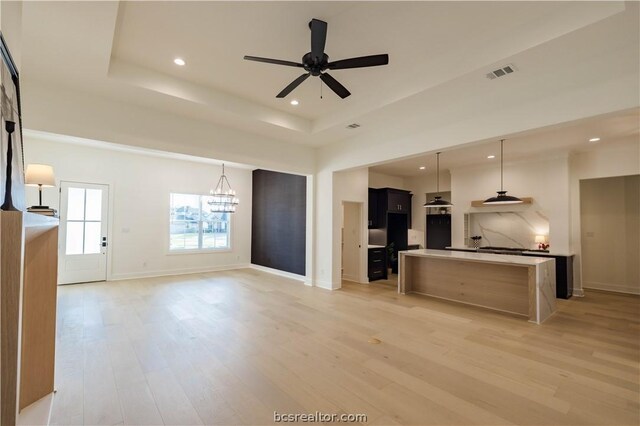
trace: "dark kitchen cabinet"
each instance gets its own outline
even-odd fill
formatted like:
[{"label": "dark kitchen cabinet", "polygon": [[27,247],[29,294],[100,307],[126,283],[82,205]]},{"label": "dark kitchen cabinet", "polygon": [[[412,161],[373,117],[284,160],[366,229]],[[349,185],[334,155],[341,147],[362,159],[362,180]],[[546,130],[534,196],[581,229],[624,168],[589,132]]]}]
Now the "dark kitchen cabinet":
[{"label": "dark kitchen cabinet", "polygon": [[379,227],[378,212],[379,207],[378,206],[378,195],[379,189],[369,188],[368,191],[368,229],[375,229]]},{"label": "dark kitchen cabinet", "polygon": [[426,216],[426,249],[444,249],[447,247],[451,246],[451,214],[431,214]]},{"label": "dark kitchen cabinet", "polygon": [[399,213],[407,213],[411,211],[411,202],[412,194],[408,191],[386,188],[382,191],[386,191],[387,209],[388,212]]},{"label": "dark kitchen cabinet", "polygon": [[[408,191],[391,188],[383,188],[377,189],[369,188],[369,229],[376,229],[369,232],[369,240],[371,244],[377,244],[389,246],[393,245],[393,250],[389,250],[389,258],[385,258],[385,276],[388,263],[393,273],[397,273],[398,267],[397,255],[398,251],[407,250],[408,241],[408,230],[411,226],[412,215],[411,210],[412,194]],[[374,277],[379,276],[380,272],[376,270]]]},{"label": "dark kitchen cabinet", "polygon": [[375,248],[368,248],[368,275],[369,281],[372,281],[380,279],[387,279],[387,272],[386,247],[377,247]]},{"label": "dark kitchen cabinet", "polygon": [[411,228],[411,216],[412,194],[408,191],[391,188],[383,188],[377,190],[377,202],[378,206],[377,215],[377,228],[387,228],[387,213],[399,213],[408,215],[407,219],[408,228]]}]

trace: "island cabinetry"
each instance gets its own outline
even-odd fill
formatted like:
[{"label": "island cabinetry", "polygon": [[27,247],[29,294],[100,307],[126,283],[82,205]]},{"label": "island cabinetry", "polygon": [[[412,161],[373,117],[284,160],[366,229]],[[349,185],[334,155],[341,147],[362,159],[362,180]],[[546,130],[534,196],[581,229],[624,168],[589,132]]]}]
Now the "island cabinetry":
[{"label": "island cabinetry", "polygon": [[553,259],[532,258],[516,256],[460,252],[441,250],[413,250],[400,252],[400,265],[398,290],[400,294],[416,293],[483,307],[527,317],[532,322],[540,324],[555,311],[555,263]]},{"label": "island cabinetry", "polygon": [[[48,396],[49,409],[54,386],[56,315],[58,232],[58,219],[37,214],[18,211],[1,211],[0,216],[0,350],[1,355],[0,372],[0,388],[1,394],[0,425],[10,425],[23,423],[19,417],[36,401]],[[46,424],[46,419],[41,419],[34,424]]]}]

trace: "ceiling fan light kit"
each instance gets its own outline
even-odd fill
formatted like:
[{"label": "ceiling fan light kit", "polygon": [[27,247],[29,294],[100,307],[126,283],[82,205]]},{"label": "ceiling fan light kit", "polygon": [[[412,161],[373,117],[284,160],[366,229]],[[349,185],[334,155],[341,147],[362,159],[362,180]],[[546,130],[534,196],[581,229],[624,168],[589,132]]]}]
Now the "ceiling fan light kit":
[{"label": "ceiling fan light kit", "polygon": [[387,65],[389,61],[388,54],[383,54],[358,57],[329,62],[329,57],[325,52],[325,48],[327,32],[327,22],[313,18],[309,23],[309,27],[311,31],[311,51],[305,54],[302,58],[301,63],[290,61],[275,59],[252,56],[244,56],[244,59],[253,61],[300,68],[303,68],[306,72],[297,78],[276,95],[277,98],[284,98],[309,77],[312,76],[318,77],[335,93],[342,99],[347,98],[351,94],[345,87],[329,74],[326,71]]},{"label": "ceiling fan light kit", "polygon": [[482,203],[485,205],[499,205],[518,204],[522,204],[523,200],[519,198],[512,196],[506,195],[507,191],[503,187],[503,152],[504,138],[500,141],[501,143],[500,160],[501,187],[500,191],[496,191],[498,195],[487,199]]}]

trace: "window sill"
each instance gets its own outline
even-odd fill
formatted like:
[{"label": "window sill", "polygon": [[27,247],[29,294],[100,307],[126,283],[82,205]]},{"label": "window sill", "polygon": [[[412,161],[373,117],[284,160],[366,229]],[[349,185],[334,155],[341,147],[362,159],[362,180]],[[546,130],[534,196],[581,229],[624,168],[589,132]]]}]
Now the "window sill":
[{"label": "window sill", "polygon": [[229,253],[233,251],[231,248],[222,248],[218,249],[191,249],[171,250],[167,251],[165,255],[179,255],[200,254],[208,254],[225,253]]}]

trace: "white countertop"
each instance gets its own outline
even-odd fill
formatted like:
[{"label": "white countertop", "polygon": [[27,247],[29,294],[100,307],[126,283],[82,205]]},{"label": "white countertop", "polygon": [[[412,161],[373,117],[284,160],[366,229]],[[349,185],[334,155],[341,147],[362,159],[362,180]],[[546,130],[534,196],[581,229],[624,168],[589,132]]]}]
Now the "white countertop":
[{"label": "white countertop", "polygon": [[385,248],[385,246],[381,245],[368,245],[368,249]]},{"label": "white countertop", "polygon": [[[523,251],[524,254],[532,255],[551,256],[572,256],[575,254],[571,253],[567,253],[553,252],[554,251],[548,252],[527,251]],[[449,246],[451,247],[446,247],[446,249],[459,250],[463,250],[474,251],[477,249],[475,248],[463,246]]]},{"label": "white countertop", "polygon": [[417,250],[399,251],[401,255],[409,256],[426,257],[444,258],[456,260],[461,260],[492,263],[521,265],[524,266],[536,266],[547,262],[556,261],[551,258],[544,258],[510,255],[504,255],[488,253],[464,252],[460,251],[421,249]]}]

